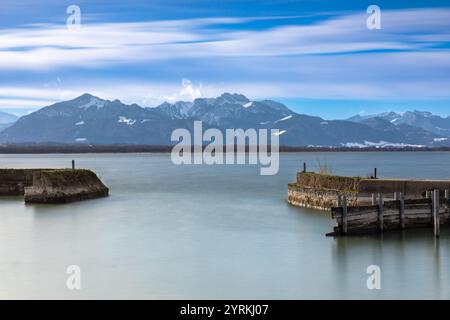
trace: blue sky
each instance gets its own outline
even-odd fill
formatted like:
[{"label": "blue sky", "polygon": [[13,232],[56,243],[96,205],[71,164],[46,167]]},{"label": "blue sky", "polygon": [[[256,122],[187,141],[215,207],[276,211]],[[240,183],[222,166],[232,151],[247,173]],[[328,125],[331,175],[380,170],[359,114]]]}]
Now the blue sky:
[{"label": "blue sky", "polygon": [[[212,97],[226,91],[243,93],[251,99],[274,99],[285,103],[297,112],[331,118],[345,118],[358,113],[372,113],[386,111],[426,110],[446,116],[450,114],[450,6],[448,1],[298,1],[293,0],[271,1],[199,0],[177,1],[70,1],[50,0],[38,1],[4,1],[0,2],[0,110],[24,114],[54,102],[69,99],[86,92],[106,98],[153,107],[164,101],[191,100],[197,97]],[[381,8],[381,30],[369,30],[366,25],[368,6],[374,4]],[[78,5],[81,10],[81,29],[68,29],[66,24],[68,5]]]}]

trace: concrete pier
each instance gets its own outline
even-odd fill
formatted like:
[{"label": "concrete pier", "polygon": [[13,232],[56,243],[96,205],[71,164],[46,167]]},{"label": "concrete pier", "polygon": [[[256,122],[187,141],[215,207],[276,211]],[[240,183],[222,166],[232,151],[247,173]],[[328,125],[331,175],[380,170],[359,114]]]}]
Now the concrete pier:
[{"label": "concrete pier", "polygon": [[322,174],[310,172],[298,172],[296,182],[288,184],[288,202],[293,205],[330,211],[332,207],[338,207],[338,196],[346,195],[349,206],[366,205],[372,205],[374,196],[380,194],[386,200],[397,200],[396,196],[401,193],[404,195],[406,200],[426,198],[426,192],[437,189],[443,192],[450,189],[450,181],[440,180],[387,179],[381,179],[354,177],[348,177]]},{"label": "concrete pier", "polygon": [[434,227],[435,236],[439,237],[441,225],[448,225],[450,221],[450,202],[449,197],[450,181],[436,180],[386,179],[351,177],[346,177],[306,172],[298,172],[297,181],[288,185],[288,201],[291,205],[318,209],[331,212],[331,216],[336,222],[333,232],[326,234],[331,236],[383,232],[389,230],[401,230],[411,228]]},{"label": "concrete pier", "polygon": [[109,190],[102,182],[92,170],[82,169],[0,169],[0,195],[24,195],[25,202],[30,203],[64,203],[95,198],[108,196]]}]

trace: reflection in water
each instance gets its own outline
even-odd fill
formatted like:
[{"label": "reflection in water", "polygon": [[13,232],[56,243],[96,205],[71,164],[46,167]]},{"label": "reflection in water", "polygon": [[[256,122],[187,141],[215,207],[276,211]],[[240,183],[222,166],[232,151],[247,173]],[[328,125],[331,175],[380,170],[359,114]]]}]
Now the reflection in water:
[{"label": "reflection in water", "polygon": [[441,270],[440,249],[440,245],[439,238],[434,237],[434,257],[435,275],[434,279],[436,292],[436,297],[440,297],[441,295],[441,283],[440,285],[441,277]]},{"label": "reflection in water", "polygon": [[[260,176],[256,166],[174,166],[169,155],[106,155],[0,155],[2,167],[65,167],[74,157],[80,167],[92,168],[111,189],[111,197],[63,205],[25,205],[22,197],[0,198],[0,298],[85,298],[272,299],[304,299],[449,298],[450,228],[442,228],[440,240],[434,240],[433,229],[409,230],[362,237],[324,237],[334,226],[328,214],[286,205],[287,183],[292,181],[304,160],[312,170],[318,159],[325,159],[337,174],[364,175],[374,167],[378,167],[382,175],[392,177],[440,178],[450,175],[450,167],[441,166],[450,160],[450,153],[389,153],[310,153],[282,154],[280,161],[280,173],[275,176]],[[76,293],[66,289],[66,267],[74,264],[82,267],[82,289]],[[368,265],[380,265],[382,290],[367,290]]]},{"label": "reflection in water", "polygon": [[[414,295],[406,292],[409,285],[416,283],[420,284],[431,278],[432,282],[427,291],[422,292],[426,298],[441,298],[448,297],[449,292],[448,273],[448,268],[442,268],[443,264],[448,265],[448,257],[442,257],[441,246],[442,239],[448,239],[450,232],[448,228],[442,230],[440,239],[434,237],[432,228],[429,229],[419,229],[400,231],[392,231],[381,234],[360,236],[336,237],[333,249],[333,260],[335,260],[338,273],[337,284],[342,290],[343,295],[347,298],[352,289],[352,284],[357,276],[354,272],[360,266],[361,261],[365,261],[365,267],[371,264],[379,265],[382,273],[382,287],[380,291],[387,290],[392,291],[392,297]],[[427,261],[422,259],[431,259],[432,270],[424,270],[423,266]],[[421,256],[422,251],[426,253],[425,257]],[[448,245],[448,240],[443,241]]]}]

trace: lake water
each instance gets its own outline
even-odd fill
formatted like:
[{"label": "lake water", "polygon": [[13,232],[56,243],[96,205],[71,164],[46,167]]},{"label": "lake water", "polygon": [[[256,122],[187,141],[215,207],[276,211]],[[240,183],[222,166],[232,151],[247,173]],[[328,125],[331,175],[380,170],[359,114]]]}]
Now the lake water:
[{"label": "lake water", "polygon": [[[287,184],[295,180],[295,175],[305,160],[313,170],[318,161],[327,162],[337,174],[367,176],[376,166],[381,177],[404,177],[450,179],[450,153],[406,153],[290,153],[281,155],[279,173],[274,176],[260,176],[257,166],[239,166],[173,165],[168,154],[48,155],[0,155],[0,167],[69,167],[71,159],[76,159],[77,166],[93,169],[110,188],[110,197],[63,205],[24,205],[22,197],[0,197],[0,298],[44,298],[80,299],[99,298],[178,299],[379,299],[403,298],[450,299],[450,229],[442,228],[440,240],[435,241],[432,229],[389,233],[379,236],[340,238],[324,237],[333,228],[333,222],[327,213],[289,206],[286,201]],[[68,290],[66,286],[68,265],[78,265],[81,269],[81,290]],[[380,265],[382,290],[367,290],[368,265]]]}]

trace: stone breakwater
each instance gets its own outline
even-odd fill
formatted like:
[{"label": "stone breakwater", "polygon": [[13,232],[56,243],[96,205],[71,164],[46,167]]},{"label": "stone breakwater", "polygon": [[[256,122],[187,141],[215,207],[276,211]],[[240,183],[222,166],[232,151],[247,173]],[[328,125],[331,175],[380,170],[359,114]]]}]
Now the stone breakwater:
[{"label": "stone breakwater", "polygon": [[95,198],[109,196],[109,190],[102,182],[95,173],[90,170],[84,169],[0,169],[0,195],[6,195],[10,196],[23,195],[26,203],[64,203]]},{"label": "stone breakwater", "polygon": [[346,177],[307,172],[298,172],[296,182],[288,184],[288,194],[287,201],[291,204],[297,206],[329,211],[332,207],[339,207],[338,198],[341,195],[346,195],[348,206],[357,206],[372,205],[372,194],[381,194],[385,200],[394,200],[394,193],[404,193],[406,199],[422,199],[426,197],[427,191],[437,189],[442,190],[446,190],[450,189],[450,181],[428,180],[392,179],[372,179],[357,177]]}]

